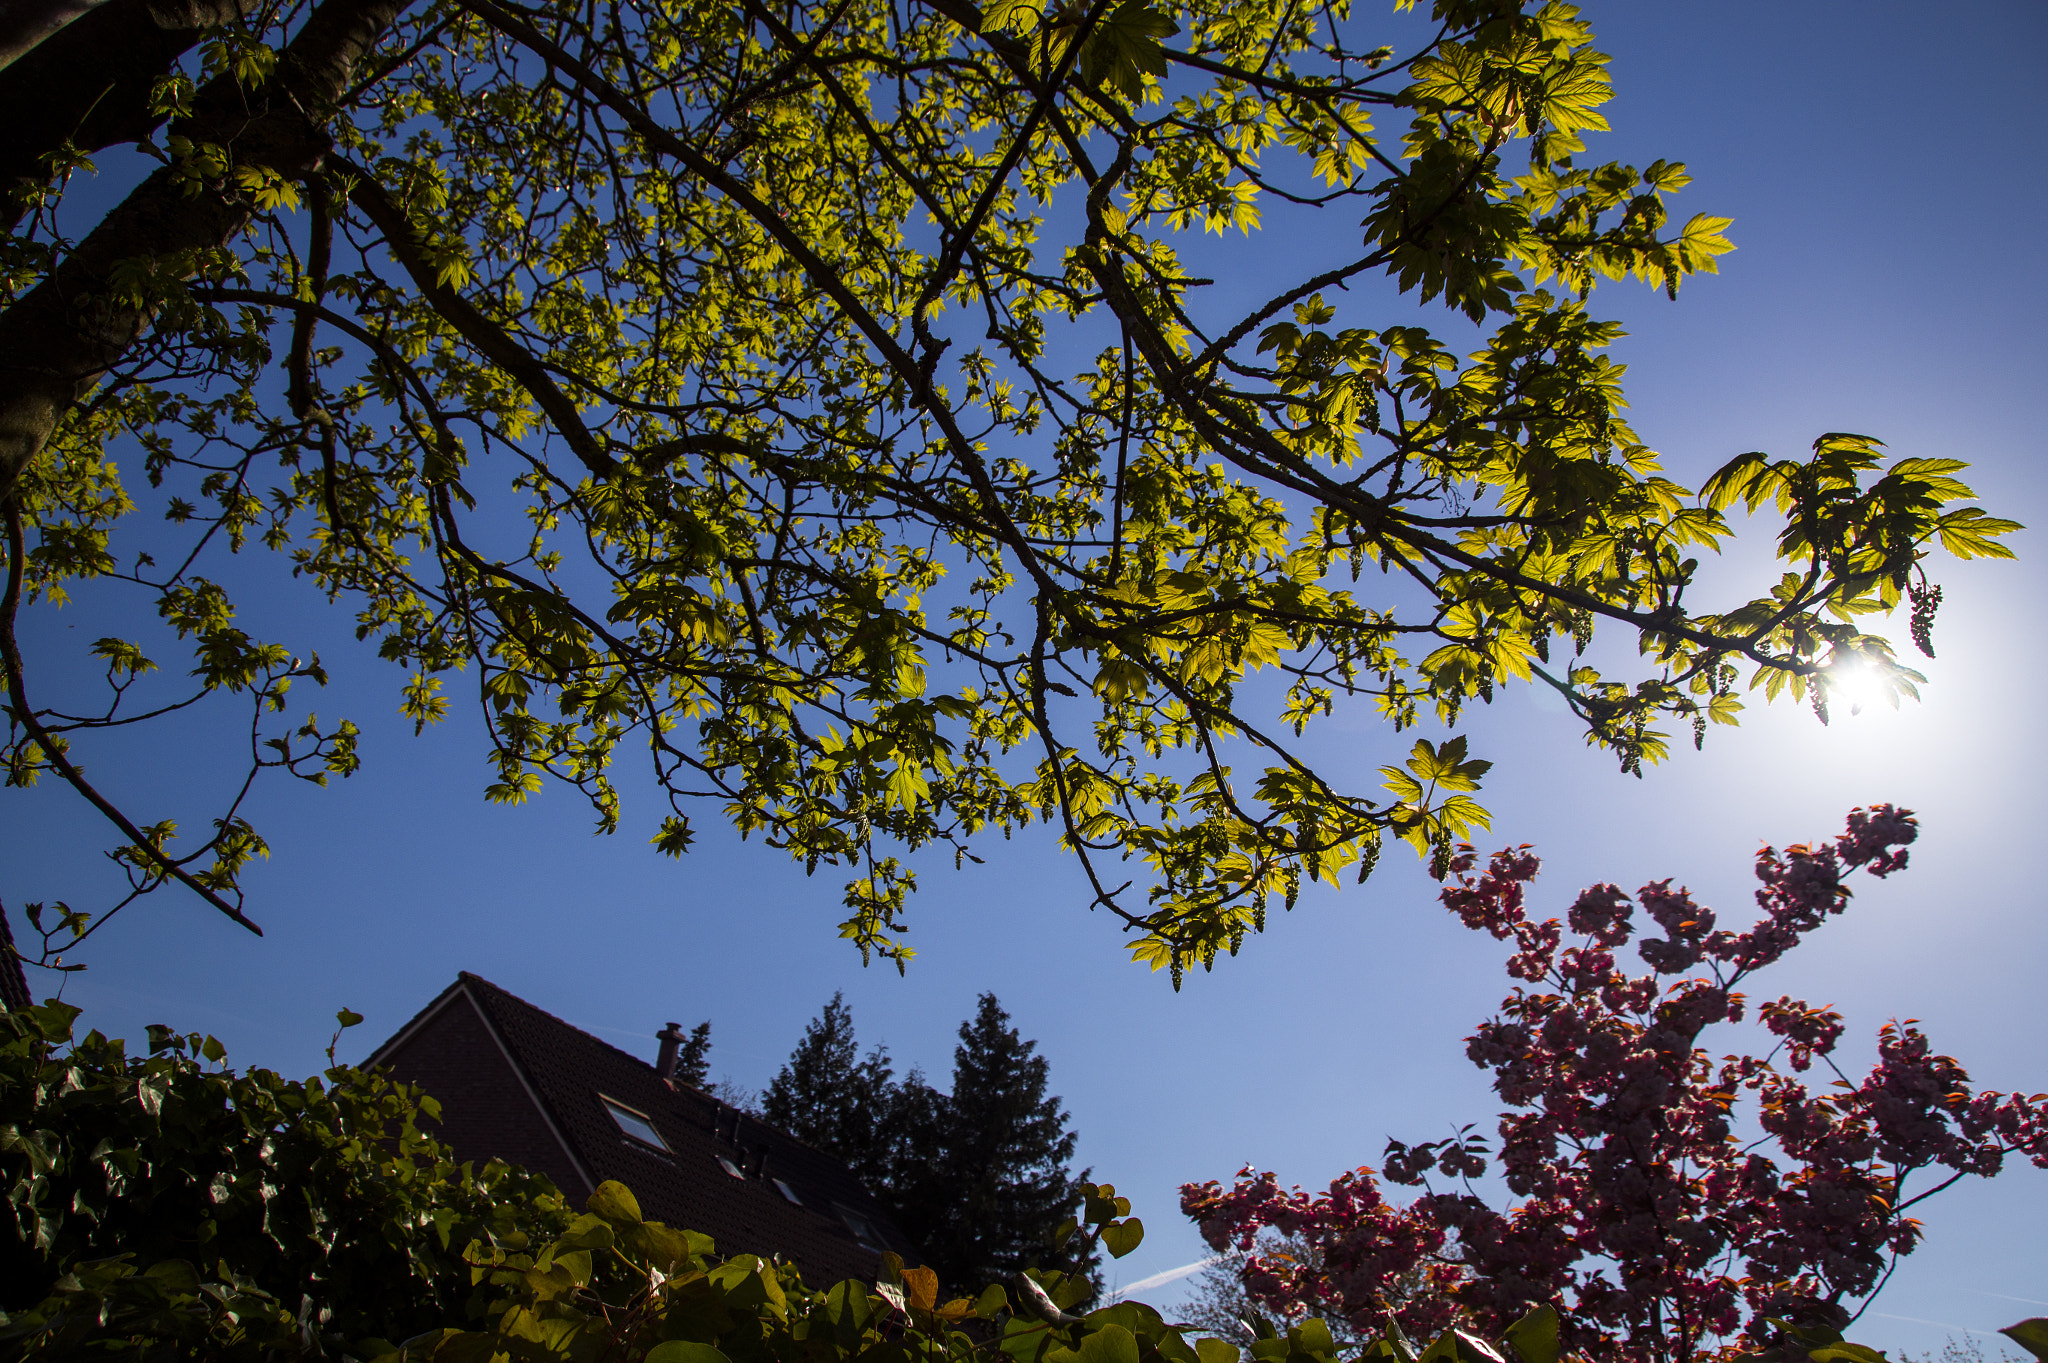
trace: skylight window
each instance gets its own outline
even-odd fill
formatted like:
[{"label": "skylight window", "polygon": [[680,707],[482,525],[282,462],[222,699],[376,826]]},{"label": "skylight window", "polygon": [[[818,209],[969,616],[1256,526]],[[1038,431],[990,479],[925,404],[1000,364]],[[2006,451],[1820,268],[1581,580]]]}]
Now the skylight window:
[{"label": "skylight window", "polygon": [[800,1198],[790,1184],[780,1178],[776,1178],[771,1180],[787,1201],[793,1204],[802,1205]]},{"label": "skylight window", "polygon": [[667,1152],[669,1147],[646,1115],[624,1106],[608,1098],[603,1099],[606,1110],[623,1133],[637,1141]]},{"label": "skylight window", "polygon": [[835,1204],[835,1209],[844,1223],[863,1247],[872,1250],[879,1250],[883,1248],[880,1237],[871,1223],[863,1215],[843,1205]]},{"label": "skylight window", "polygon": [[744,1175],[740,1168],[728,1157],[722,1155],[716,1157],[718,1163],[728,1175],[736,1179],[744,1179]]}]

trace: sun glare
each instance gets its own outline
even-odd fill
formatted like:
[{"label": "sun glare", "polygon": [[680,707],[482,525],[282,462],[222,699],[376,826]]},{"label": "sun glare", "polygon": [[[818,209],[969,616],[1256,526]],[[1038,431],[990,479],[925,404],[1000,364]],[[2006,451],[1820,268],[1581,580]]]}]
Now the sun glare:
[{"label": "sun glare", "polygon": [[1868,705],[1881,701],[1888,701],[1896,708],[1898,702],[1897,695],[1886,684],[1878,669],[1865,660],[1857,659],[1828,668],[1828,697],[1834,705],[1846,705],[1851,716],[1857,715]]}]

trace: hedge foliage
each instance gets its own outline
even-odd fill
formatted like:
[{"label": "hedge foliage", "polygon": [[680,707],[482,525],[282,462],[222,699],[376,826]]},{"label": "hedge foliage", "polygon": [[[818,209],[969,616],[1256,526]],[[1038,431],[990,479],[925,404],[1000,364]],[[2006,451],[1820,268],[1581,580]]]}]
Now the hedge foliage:
[{"label": "hedge foliage", "polygon": [[[708,1238],[644,1221],[629,1190],[608,1181],[590,1197],[587,1211],[538,1252],[470,1243],[469,1279],[492,1298],[478,1323],[427,1331],[400,1344],[373,1337],[341,1346],[275,1297],[244,1281],[206,1280],[176,1260],[139,1272],[126,1262],[100,1261],[65,1276],[50,1299],[18,1317],[0,1345],[0,1359],[49,1361],[172,1357],[232,1363],[335,1357],[374,1363],[1340,1363],[1339,1351],[1322,1321],[1307,1319],[1281,1334],[1269,1327],[1247,1348],[1216,1338],[1189,1339],[1151,1307],[1124,1301],[1077,1317],[1064,1309],[1089,1290],[1080,1280],[1034,1270],[1012,1279],[1019,1300],[998,1284],[971,1300],[936,1301],[937,1275],[885,1255],[876,1284],[848,1280],[823,1291],[807,1287],[792,1267],[745,1254],[719,1261]],[[1453,1326],[1425,1346],[1412,1341],[1396,1325],[1352,1354],[1350,1363],[1564,1363],[1558,1312],[1544,1305],[1491,1341]],[[1751,1363],[1881,1363],[1884,1355],[1827,1331],[1786,1327],[1780,1342]],[[2048,1320],[2031,1320],[2005,1332],[2048,1363]]]},{"label": "hedge foliage", "polygon": [[[483,1305],[462,1261],[466,1245],[512,1248],[550,1240],[570,1223],[573,1213],[549,1181],[495,1161],[481,1168],[458,1163],[420,1125],[440,1112],[432,1097],[374,1074],[338,1066],[302,1082],[259,1068],[241,1074],[223,1067],[224,1048],[210,1037],[151,1027],[146,1058],[95,1032],[74,1038],[78,1008],[54,1002],[0,1015],[0,1183],[6,1195],[0,1222],[0,1308],[18,1311],[56,1292],[110,1293],[121,1311],[167,1309],[209,1285],[240,1300],[273,1299],[281,1309],[339,1337],[421,1330],[464,1317]],[[149,1270],[76,1267],[118,1253]]]}]

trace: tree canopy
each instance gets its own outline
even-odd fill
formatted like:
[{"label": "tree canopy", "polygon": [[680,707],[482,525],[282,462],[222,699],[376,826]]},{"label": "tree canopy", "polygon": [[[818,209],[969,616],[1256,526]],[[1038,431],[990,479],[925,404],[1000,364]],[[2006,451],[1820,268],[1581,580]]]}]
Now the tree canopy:
[{"label": "tree canopy", "polygon": [[[13,8],[0,47],[9,233],[0,252],[0,475],[9,571],[0,610],[11,784],[58,776],[112,820],[137,894],[176,881],[249,927],[237,871],[265,848],[240,787],[202,838],[105,797],[76,756],[162,711],[222,692],[251,704],[250,764],[318,781],[356,769],[355,725],[286,709],[292,685],[326,680],[321,660],[240,627],[220,556],[244,553],[353,609],[364,649],[402,669],[401,709],[423,727],[461,696],[479,707],[497,768],[488,798],[517,803],[551,778],[581,789],[605,832],[626,826],[680,856],[708,816],[846,879],[844,936],[901,964],[913,852],[1049,823],[1154,969],[1213,963],[1309,880],[1364,876],[1390,833],[1440,861],[1487,817],[1472,795],[1489,765],[1460,739],[1399,741],[1377,773],[1328,770],[1312,731],[1340,706],[1372,705],[1395,732],[1525,682],[1551,687],[1626,770],[1666,755],[1666,726],[1736,722],[1742,687],[1824,703],[1844,668],[1873,668],[1896,694],[1918,680],[1862,622],[1907,602],[1923,649],[1939,597],[1922,558],[2006,554],[1949,457],[1888,458],[1877,439],[1829,432],[1802,458],[1742,455],[1693,492],[1667,477],[1624,418],[1617,328],[1587,306],[1604,280],[1678,291],[1730,248],[1724,218],[1672,214],[1685,166],[1599,161],[1609,75],[1587,21],[1560,0],[1437,0],[1427,17],[1276,0],[746,0],[726,6],[607,0],[112,0]],[[52,693],[57,658],[23,652],[16,621],[86,585],[137,592],[192,655],[189,684],[160,675],[155,641],[104,636],[104,701]],[[1782,516],[1772,580],[1705,602],[1691,584],[1738,507]],[[1255,236],[1283,224],[1328,249],[1294,276]],[[622,805],[618,760],[634,753],[666,808],[650,819]],[[1637,661],[1595,668],[1582,652],[1601,623],[1640,643]]]}]

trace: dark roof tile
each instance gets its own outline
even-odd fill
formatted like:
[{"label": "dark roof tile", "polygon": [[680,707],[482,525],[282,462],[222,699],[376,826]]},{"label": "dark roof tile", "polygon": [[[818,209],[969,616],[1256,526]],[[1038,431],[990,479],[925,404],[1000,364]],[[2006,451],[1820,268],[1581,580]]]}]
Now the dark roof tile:
[{"label": "dark roof tile", "polygon": [[[433,1070],[450,1093],[436,1093],[448,1110],[465,1079],[503,1085],[505,1076],[483,1074],[484,1062],[466,1058],[455,1075],[428,1054],[452,1036],[458,1021],[445,1005],[459,992],[480,1012],[543,1111],[535,1114],[523,1096],[481,1128],[450,1109],[448,1138],[460,1157],[473,1160],[516,1149],[563,1184],[568,1167],[546,1156],[558,1147],[541,1129],[550,1125],[573,1154],[578,1174],[597,1180],[616,1179],[632,1189],[646,1217],[711,1235],[721,1253],[777,1254],[797,1265],[814,1287],[853,1277],[873,1280],[884,1247],[915,1263],[920,1256],[843,1162],[693,1087],[663,1083],[652,1066],[466,971],[451,988],[375,1053],[366,1064],[388,1064],[398,1078],[420,1078],[433,1093]],[[664,1149],[629,1134],[606,1108],[606,1099],[651,1124]],[[852,1227],[864,1222],[873,1246],[863,1245]]]},{"label": "dark roof tile", "polygon": [[9,1011],[29,1007],[33,1002],[25,976],[22,962],[17,952],[10,924],[4,909],[0,909],[0,1006]]}]

